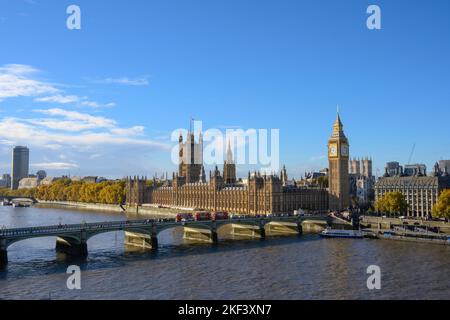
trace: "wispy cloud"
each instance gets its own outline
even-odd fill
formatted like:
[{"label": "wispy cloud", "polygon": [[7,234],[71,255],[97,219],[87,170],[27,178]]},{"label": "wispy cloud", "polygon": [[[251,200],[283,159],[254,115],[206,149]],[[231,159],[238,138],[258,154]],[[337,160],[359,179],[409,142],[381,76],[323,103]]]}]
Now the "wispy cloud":
[{"label": "wispy cloud", "polygon": [[133,86],[144,86],[149,85],[149,82],[147,77],[143,77],[135,78],[132,79],[127,77],[122,77],[118,78],[108,78],[96,81],[99,83],[110,84],[128,85]]},{"label": "wispy cloud", "polygon": [[33,146],[57,150],[63,148],[66,150],[75,150],[79,147],[102,147],[110,145],[123,146],[144,146],[165,151],[170,151],[170,145],[154,141],[143,137],[138,139],[133,137],[117,135],[109,131],[92,132],[88,131],[84,131],[73,134],[65,132],[59,132],[49,131],[48,128],[43,128],[26,120],[14,118],[5,118],[0,121],[0,142],[8,142],[8,145],[17,144],[25,144]]},{"label": "wispy cloud", "polygon": [[102,104],[92,101],[84,101],[80,103],[81,106],[85,106],[95,108],[111,108],[116,106],[116,104],[112,102],[110,103]]},{"label": "wispy cloud", "polygon": [[[2,154],[6,161],[6,155],[13,145],[28,145],[32,151],[33,167],[56,171],[61,170],[73,170],[87,172],[93,168],[106,171],[112,175],[129,170],[130,164],[143,168],[149,166],[148,158],[155,151],[169,152],[172,147],[172,143],[149,138],[145,133],[146,128],[138,124],[123,126],[115,119],[106,115],[107,109],[116,105],[114,102],[103,103],[95,101],[72,86],[48,81],[41,78],[41,71],[37,68],[24,64],[7,64],[0,67],[0,101],[16,98],[25,104],[16,106],[13,113],[9,112],[0,115],[0,147],[9,150]],[[148,85],[148,80],[144,77],[131,79],[125,77],[105,79],[104,83],[124,85]],[[115,159],[106,166],[102,158]],[[55,108],[47,106],[55,103]],[[35,107],[29,107],[30,101]],[[24,112],[17,112],[20,108]],[[133,153],[132,159],[128,156]]]},{"label": "wispy cloud", "polygon": [[57,162],[46,162],[44,163],[39,163],[31,164],[31,167],[36,168],[48,170],[66,170],[79,168],[79,165],[75,163]]},{"label": "wispy cloud", "polygon": [[49,96],[37,98],[34,99],[34,101],[39,102],[47,102],[54,103],[65,104],[77,102],[81,99],[77,96],[73,95],[62,95],[58,94],[58,95]]},{"label": "wispy cloud", "polygon": [[60,90],[50,83],[41,81],[31,77],[32,76],[39,72],[39,70],[27,65],[17,64],[8,64],[0,68],[0,101],[8,98],[19,97],[28,97],[39,96],[45,94],[56,94]]},{"label": "wispy cloud", "polygon": [[51,116],[62,117],[77,124],[82,123],[89,125],[93,127],[102,128],[111,128],[116,126],[116,121],[100,116],[93,116],[89,114],[57,108],[47,109],[45,110],[41,109],[33,110],[34,112]]},{"label": "wispy cloud", "polygon": [[96,109],[103,108],[110,108],[116,106],[115,102],[101,103],[91,100],[86,96],[79,96],[71,94],[66,94],[63,89],[64,85],[58,85],[37,79],[40,70],[29,65],[21,64],[8,64],[0,67],[0,102],[8,98],[25,97],[32,97],[34,102],[44,103],[73,104],[84,107],[88,107]]},{"label": "wispy cloud", "polygon": [[110,130],[111,133],[121,136],[136,136],[143,135],[144,133],[145,127],[141,126],[133,126],[135,127],[127,128],[115,128]]}]

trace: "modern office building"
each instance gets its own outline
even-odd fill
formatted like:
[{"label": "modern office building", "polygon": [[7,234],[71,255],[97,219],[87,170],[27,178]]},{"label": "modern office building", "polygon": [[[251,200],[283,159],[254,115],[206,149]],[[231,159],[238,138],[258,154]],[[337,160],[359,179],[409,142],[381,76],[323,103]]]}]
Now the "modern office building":
[{"label": "modern office building", "polygon": [[425,164],[415,164],[409,165],[410,164],[406,165],[405,164],[403,172],[405,176],[426,176],[427,174],[427,169]]},{"label": "modern office building", "polygon": [[11,188],[14,190],[18,189],[20,180],[29,176],[29,148],[21,146],[18,146],[13,149],[12,154],[12,165],[11,184]]},{"label": "modern office building", "polygon": [[375,186],[375,196],[377,200],[383,197],[386,193],[398,191],[403,194],[408,204],[408,210],[407,215],[411,217],[418,217],[425,218],[431,216],[433,208],[437,202],[441,192],[445,189],[450,188],[450,178],[447,173],[440,176],[406,176],[384,177],[379,179]]}]

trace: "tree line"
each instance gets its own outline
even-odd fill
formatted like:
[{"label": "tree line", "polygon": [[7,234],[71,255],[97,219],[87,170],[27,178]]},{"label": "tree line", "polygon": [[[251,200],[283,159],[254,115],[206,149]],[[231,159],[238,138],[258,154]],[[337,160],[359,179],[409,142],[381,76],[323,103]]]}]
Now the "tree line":
[{"label": "tree line", "polygon": [[39,200],[50,201],[69,201],[89,203],[116,204],[122,204],[125,202],[126,194],[125,189],[126,183],[124,180],[116,181],[107,181],[99,183],[91,183],[79,181],[72,181],[71,179],[65,178],[56,181],[49,185],[41,185],[36,188],[16,190],[4,189],[0,189],[0,195],[7,196],[16,196],[33,197]]}]

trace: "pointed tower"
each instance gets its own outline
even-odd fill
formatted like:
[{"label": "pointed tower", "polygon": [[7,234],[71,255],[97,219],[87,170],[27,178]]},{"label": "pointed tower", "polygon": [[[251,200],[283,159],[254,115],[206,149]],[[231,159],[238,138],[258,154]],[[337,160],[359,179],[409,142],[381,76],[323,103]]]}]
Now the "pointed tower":
[{"label": "pointed tower", "polygon": [[340,211],[347,209],[350,205],[349,167],[349,143],[347,138],[344,133],[344,127],[340,118],[339,111],[333,128],[333,132],[328,143],[329,171],[329,204],[330,210]]},{"label": "pointed tower", "polygon": [[229,140],[228,142],[227,154],[227,158],[224,164],[223,174],[224,176],[224,182],[227,184],[232,184],[236,183],[236,166],[233,160],[233,154],[231,148],[231,144]]},{"label": "pointed tower", "polygon": [[288,182],[287,170],[286,169],[285,165],[284,165],[280,175],[281,181],[283,186],[287,186]]},{"label": "pointed tower", "polygon": [[195,137],[193,132],[189,131],[187,135],[186,142],[183,142],[183,137],[181,133],[179,139],[179,176],[184,177],[187,183],[195,183],[200,181],[202,172],[203,158],[203,137],[200,131],[199,136],[198,142],[195,141]]}]

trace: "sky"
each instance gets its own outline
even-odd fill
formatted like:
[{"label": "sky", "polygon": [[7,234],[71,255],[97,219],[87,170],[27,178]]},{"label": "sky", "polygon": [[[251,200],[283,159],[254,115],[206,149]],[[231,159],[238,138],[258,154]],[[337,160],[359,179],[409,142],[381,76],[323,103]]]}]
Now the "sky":
[{"label": "sky", "polygon": [[[220,0],[162,1],[144,0],[0,0],[0,172],[10,172],[12,146],[27,145],[30,149],[30,172],[45,169],[50,175],[97,175],[115,178],[127,175],[149,175],[177,170],[171,159],[172,142],[171,134],[181,128],[188,128],[190,117],[202,121],[204,129],[279,129],[280,163],[285,164],[290,176],[299,177],[305,172],[327,167],[327,144],[339,106],[352,157],[371,156],[374,162],[374,173],[383,174],[385,162],[391,161],[408,162],[415,144],[410,163],[425,163],[430,171],[437,160],[450,158],[450,18],[450,2],[446,0],[370,0]],[[367,9],[373,3],[381,8],[381,30],[369,30],[366,25]],[[77,4],[81,10],[81,30],[69,30],[66,25],[68,5]],[[246,176],[247,166],[238,168],[239,175]]]}]

